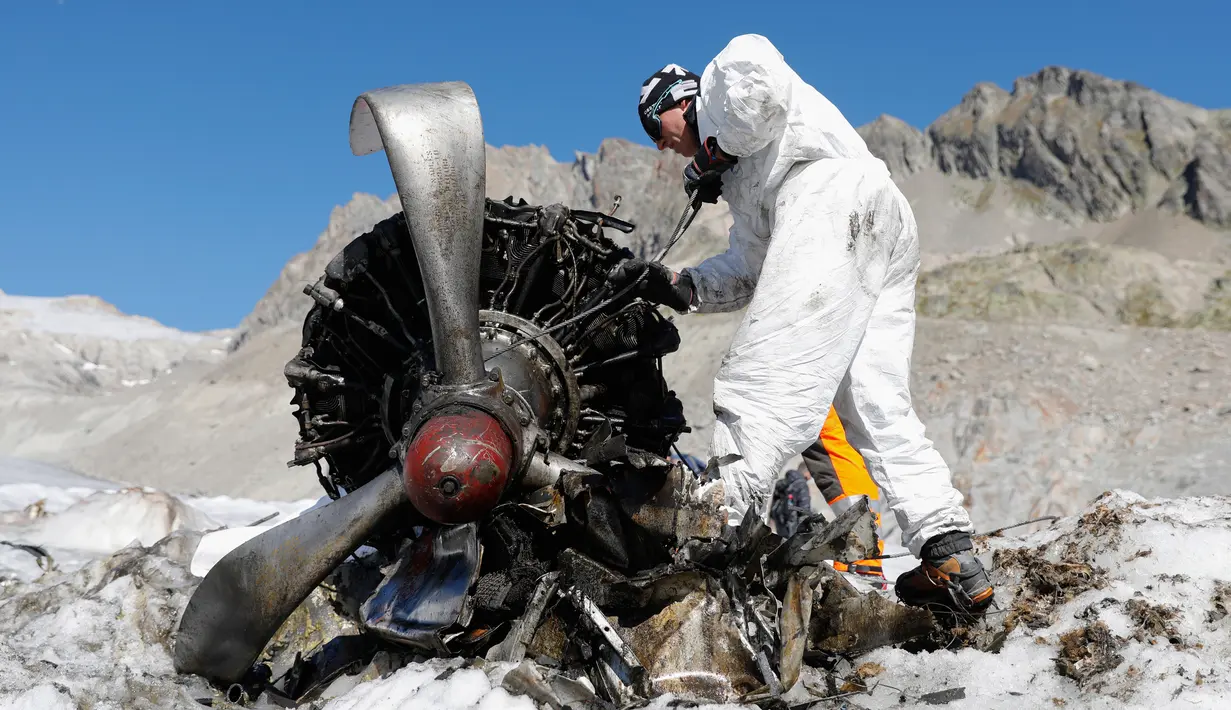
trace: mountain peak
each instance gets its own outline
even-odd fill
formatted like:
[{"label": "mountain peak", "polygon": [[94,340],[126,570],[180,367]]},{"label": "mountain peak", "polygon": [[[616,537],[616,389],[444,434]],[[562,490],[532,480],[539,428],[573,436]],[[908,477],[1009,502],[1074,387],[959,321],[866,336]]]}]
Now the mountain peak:
[{"label": "mountain peak", "polygon": [[1217,227],[1231,228],[1231,149],[1231,130],[1212,112],[1163,95],[1138,84],[1110,78],[1090,71],[1052,65],[1015,81],[1011,93],[987,81],[975,85],[958,103],[927,128],[931,158],[940,171],[972,178],[1021,180],[1043,191],[1057,216],[1107,222],[1146,207],[1160,206],[1182,212]]}]

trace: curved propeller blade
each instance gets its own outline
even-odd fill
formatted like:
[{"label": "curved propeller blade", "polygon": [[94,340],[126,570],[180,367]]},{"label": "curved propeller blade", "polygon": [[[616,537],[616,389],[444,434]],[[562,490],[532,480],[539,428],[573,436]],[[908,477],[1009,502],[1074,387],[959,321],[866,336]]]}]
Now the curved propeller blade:
[{"label": "curved propeller blade", "polygon": [[179,673],[193,673],[227,685],[243,679],[278,628],[325,577],[358,548],[387,516],[402,507],[412,516],[398,468],[391,468],[354,492],[261,534],[228,553],[209,572],[188,603],[179,625],[174,654],[175,667]]},{"label": "curved propeller blade", "polygon": [[[352,107],[350,130],[351,152],[362,155],[384,150],[397,188],[423,278],[434,343],[436,368],[444,385],[465,386],[486,380],[479,337],[478,297],[485,191],[485,146],[478,104],[470,87],[461,82],[393,86],[361,94]],[[176,670],[230,683],[242,679],[277,629],[312,590],[389,516],[403,506],[412,515],[398,465],[348,495],[275,528],[233,550],[213,568],[192,597],[181,620],[175,650]]]},{"label": "curved propeller blade", "polygon": [[461,81],[444,83],[401,85],[368,92],[357,98],[352,108],[350,130],[352,152],[359,155],[385,150],[424,281],[436,357],[436,367],[445,386],[479,383],[485,378],[479,335],[478,300],[486,176],[486,150],[478,104],[470,87]]}]

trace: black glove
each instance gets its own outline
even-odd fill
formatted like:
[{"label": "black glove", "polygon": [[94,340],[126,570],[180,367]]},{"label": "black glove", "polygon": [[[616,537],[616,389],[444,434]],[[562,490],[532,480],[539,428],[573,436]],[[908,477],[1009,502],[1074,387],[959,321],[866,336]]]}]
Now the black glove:
[{"label": "black glove", "polygon": [[693,292],[691,276],[684,274],[677,274],[660,263],[655,262],[651,263],[639,258],[630,258],[614,268],[609,275],[608,280],[618,290],[639,277],[643,271],[649,270],[633,292],[649,302],[667,306],[681,312],[688,310],[692,300]]},{"label": "black glove", "polygon": [[722,174],[738,163],[736,157],[727,155],[720,150],[716,138],[709,136],[684,171],[684,184],[685,192],[698,198],[704,202],[713,204],[721,194]]}]

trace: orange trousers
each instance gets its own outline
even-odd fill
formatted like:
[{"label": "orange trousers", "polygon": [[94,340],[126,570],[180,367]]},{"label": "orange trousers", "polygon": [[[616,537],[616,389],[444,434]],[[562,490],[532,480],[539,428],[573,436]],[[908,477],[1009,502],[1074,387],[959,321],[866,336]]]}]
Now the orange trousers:
[{"label": "orange trousers", "polygon": [[[831,407],[817,441],[803,453],[803,461],[818,489],[836,514],[845,508],[843,501],[851,503],[859,496],[864,496],[871,502],[880,500],[879,490],[869,475],[865,462],[857,450],[848,442],[843,425],[835,410]],[[850,571],[865,574],[882,574],[882,561],[877,559],[859,561],[850,565]],[[834,563],[835,569],[847,571],[848,565],[844,563]],[[884,542],[878,538],[878,551],[883,554]],[[879,513],[875,513],[878,529],[881,521]]]}]

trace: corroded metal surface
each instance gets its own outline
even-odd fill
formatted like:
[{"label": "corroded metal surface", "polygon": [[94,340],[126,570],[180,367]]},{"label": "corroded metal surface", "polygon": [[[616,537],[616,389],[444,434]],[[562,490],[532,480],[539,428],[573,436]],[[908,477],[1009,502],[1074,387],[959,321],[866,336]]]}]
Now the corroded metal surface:
[{"label": "corroded metal surface", "polygon": [[408,519],[412,514],[398,470],[394,467],[353,493],[275,527],[232,550],[211,569],[187,605],[177,632],[174,659],[177,672],[197,674],[226,684],[237,682],[247,673],[271,636],[319,583],[368,538],[383,519],[395,511],[404,510]]},{"label": "corroded metal surface", "polygon": [[861,594],[839,574],[827,567],[817,568],[821,578],[816,590],[808,634],[808,652],[821,652],[857,654],[882,646],[905,642],[924,635],[934,628],[932,617],[927,611],[898,604],[876,593]]},{"label": "corroded metal surface", "polygon": [[783,598],[779,624],[780,659],[779,664],[780,681],[784,690],[790,690],[795,684],[799,677],[807,644],[807,636],[812,613],[814,576],[796,572],[788,578],[786,591]]},{"label": "corroded metal surface", "polygon": [[634,522],[657,537],[675,543],[695,538],[711,539],[720,537],[726,525],[725,494],[721,481],[703,487],[695,474],[681,464],[670,466],[663,486],[649,499],[632,501],[621,499],[622,506]]},{"label": "corroded metal surface", "polygon": [[436,364],[445,385],[476,384],[485,377],[479,339],[478,280],[486,187],[486,158],[482,124],[477,101],[470,87],[461,81],[444,83],[399,85],[366,92],[356,99],[352,108],[350,133],[352,150],[357,156],[383,150],[387,157],[419,263],[430,317]]},{"label": "corroded metal surface", "polygon": [[736,627],[730,599],[721,587],[702,583],[647,620],[623,631],[645,668],[651,687],[657,693],[672,693],[684,698],[732,702],[762,685],[754,659]]}]

